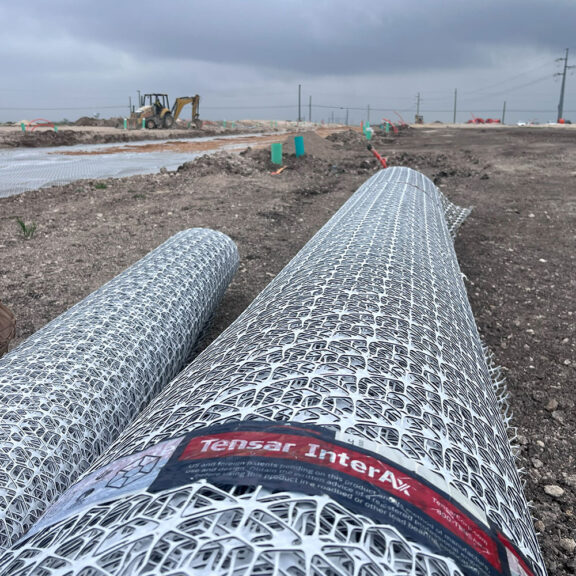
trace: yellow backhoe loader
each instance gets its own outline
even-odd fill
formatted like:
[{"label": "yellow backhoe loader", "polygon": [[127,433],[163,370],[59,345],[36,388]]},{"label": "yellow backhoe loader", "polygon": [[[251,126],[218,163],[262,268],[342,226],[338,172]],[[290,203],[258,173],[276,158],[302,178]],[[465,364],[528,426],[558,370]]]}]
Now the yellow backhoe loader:
[{"label": "yellow backhoe loader", "polygon": [[145,127],[149,129],[162,128],[171,128],[180,115],[183,108],[188,104],[192,104],[192,122],[196,127],[200,127],[201,123],[199,119],[199,105],[200,97],[197,95],[190,97],[182,97],[176,98],[174,105],[170,107],[168,94],[153,93],[155,94],[144,94],[140,100],[140,107],[131,114],[131,119],[140,120],[144,119]]}]

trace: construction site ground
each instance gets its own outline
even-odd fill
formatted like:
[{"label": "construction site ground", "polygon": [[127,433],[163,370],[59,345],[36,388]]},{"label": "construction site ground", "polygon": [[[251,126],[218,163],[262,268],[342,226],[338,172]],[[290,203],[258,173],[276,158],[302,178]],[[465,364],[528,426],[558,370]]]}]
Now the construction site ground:
[{"label": "construction site ground", "polygon": [[[524,470],[527,491],[549,574],[576,573],[576,524],[574,508],[576,500],[576,417],[574,384],[576,377],[576,131],[569,127],[444,126],[405,127],[397,135],[376,129],[372,144],[393,165],[411,166],[432,178],[453,202],[475,207],[456,238],[456,249],[480,333],[506,377],[519,450],[518,467]],[[342,128],[334,133],[303,132],[307,155],[296,159],[291,136],[284,145],[284,171],[271,174],[279,168],[271,163],[269,141],[262,148],[252,147],[241,153],[219,152],[183,165],[177,172],[94,181],[80,181],[0,199],[0,298],[17,316],[17,335],[13,347],[181,229],[208,226],[230,235],[239,246],[241,265],[216,316],[209,340],[224,330],[342,204],[379,166],[360,131]],[[36,138],[13,129],[0,130],[0,146],[55,145],[54,138],[71,139],[68,143],[126,141],[118,128],[76,127],[70,137],[62,127],[55,136]],[[28,230],[36,225],[34,236],[26,240],[19,218]],[[133,132],[141,138],[151,133]]]}]

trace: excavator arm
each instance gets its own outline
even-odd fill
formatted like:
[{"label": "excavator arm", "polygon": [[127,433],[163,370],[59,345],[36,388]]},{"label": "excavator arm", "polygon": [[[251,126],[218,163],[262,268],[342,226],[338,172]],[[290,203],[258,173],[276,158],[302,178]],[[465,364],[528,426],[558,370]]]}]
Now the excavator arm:
[{"label": "excavator arm", "polygon": [[172,108],[172,115],[175,121],[178,119],[183,108],[185,106],[188,104],[192,104],[192,120],[196,122],[199,118],[199,103],[200,99],[199,95],[196,95],[192,97],[180,97],[176,99]]}]

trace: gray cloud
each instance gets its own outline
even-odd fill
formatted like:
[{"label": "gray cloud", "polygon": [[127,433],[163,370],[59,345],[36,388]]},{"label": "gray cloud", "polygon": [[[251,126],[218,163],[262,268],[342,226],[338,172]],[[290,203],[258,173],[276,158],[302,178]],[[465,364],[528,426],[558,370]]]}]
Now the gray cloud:
[{"label": "gray cloud", "polygon": [[[138,2],[72,0],[28,0],[24,3],[0,3],[0,18],[5,24],[0,43],[5,78],[0,91],[0,108],[13,106],[16,94],[24,94],[17,102],[45,99],[53,104],[97,93],[99,102],[135,93],[135,87],[145,90],[205,91],[213,94],[213,103],[228,101],[257,103],[283,93],[296,82],[304,82],[318,93],[332,90],[341,78],[339,99],[354,92],[365,102],[371,93],[384,90],[386,78],[395,77],[395,91],[439,89],[440,81],[465,88],[470,81],[487,82],[477,71],[493,69],[506,78],[531,66],[530,57],[548,58],[550,66],[539,74],[554,74],[553,57],[560,57],[573,36],[572,26],[576,19],[576,3],[570,0],[485,0],[473,3],[465,0],[355,0],[172,0],[162,3],[145,0]],[[501,67],[508,58],[509,74]]]},{"label": "gray cloud", "polygon": [[488,63],[485,46],[534,46],[558,52],[572,36],[572,28],[576,18],[576,4],[570,1],[524,0],[469,2],[462,0],[416,0],[367,2],[343,0],[285,0],[274,2],[267,0],[174,0],[162,3],[150,0],[133,3],[104,0],[97,2],[57,0],[34,0],[19,4],[18,25],[24,31],[34,22],[43,35],[61,34],[80,42],[92,42],[130,54],[140,61],[162,59],[186,61],[193,60],[283,69],[306,74],[354,74],[401,71],[409,69],[466,67]]}]

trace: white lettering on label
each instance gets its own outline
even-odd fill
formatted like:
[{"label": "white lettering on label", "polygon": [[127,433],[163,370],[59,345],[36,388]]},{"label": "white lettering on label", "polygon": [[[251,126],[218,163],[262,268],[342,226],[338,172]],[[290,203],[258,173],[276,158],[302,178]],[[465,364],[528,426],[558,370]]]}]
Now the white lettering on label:
[{"label": "white lettering on label", "polygon": [[[411,486],[400,479],[390,470],[382,470],[359,459],[352,459],[346,450],[326,450],[318,444],[310,443],[304,457],[334,464],[343,468],[350,468],[355,472],[383,484],[388,484],[395,490],[403,492],[406,496],[410,496],[409,490]],[[200,452],[206,454],[215,452],[256,451],[264,451],[280,453],[287,453],[297,445],[295,443],[267,440],[247,440],[239,438],[228,439],[212,438],[200,440],[202,447]]]},{"label": "white lettering on label", "polygon": [[388,483],[396,490],[404,493],[405,495],[410,496],[409,490],[411,486],[397,478],[395,474],[390,470],[383,471],[379,468],[366,464],[363,460],[351,459],[348,453],[344,451],[339,452],[322,449],[319,444],[309,443],[307,452],[303,456],[322,461],[326,461],[333,464],[337,463],[340,467],[347,468],[349,467],[356,472],[367,476],[372,479],[376,479],[380,483]]},{"label": "white lettering on label", "polygon": [[202,445],[201,453],[217,452],[226,451],[230,452],[244,450],[249,450],[253,451],[262,450],[266,451],[287,453],[297,444],[293,443],[286,443],[275,441],[261,441],[257,440],[247,441],[243,439],[234,439],[228,440],[213,438],[215,439],[199,440]]}]

